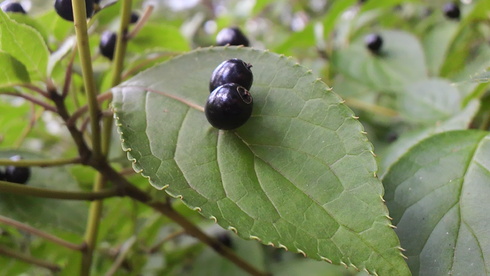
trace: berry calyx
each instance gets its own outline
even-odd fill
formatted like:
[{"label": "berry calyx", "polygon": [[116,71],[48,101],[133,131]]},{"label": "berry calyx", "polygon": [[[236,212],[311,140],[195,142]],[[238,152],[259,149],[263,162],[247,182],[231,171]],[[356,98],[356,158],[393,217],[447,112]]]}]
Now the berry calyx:
[{"label": "berry calyx", "polygon": [[364,39],[365,44],[369,51],[375,54],[379,54],[381,50],[383,44],[383,40],[381,36],[379,34],[371,33],[373,34],[368,34]]},{"label": "berry calyx", "polygon": [[229,83],[218,87],[210,94],[206,103],[204,110],[208,122],[214,127],[219,129],[228,130],[235,129],[243,125],[251,117],[253,106],[253,98],[247,89],[235,83]]},{"label": "berry calyx", "polygon": [[253,82],[253,72],[249,69],[253,66],[244,62],[243,60],[234,58],[223,62],[219,65],[216,68],[213,72],[210,80],[209,87],[210,92],[211,92],[221,85],[228,83],[235,83],[242,86],[247,90],[250,90]]},{"label": "berry calyx", "polygon": [[[6,166],[4,177],[6,181],[21,184],[25,184],[28,180],[30,176],[30,168],[28,167]],[[9,158],[13,161],[17,161],[23,159],[18,155],[16,155]]]},{"label": "berry calyx", "polygon": [[114,32],[108,31],[104,31],[106,32],[102,33],[101,38],[99,45],[99,49],[102,55],[112,60],[114,55],[115,48],[117,39],[117,34]]},{"label": "berry calyx", "polygon": [[5,12],[14,12],[19,13],[26,14],[26,12],[21,4],[16,2],[9,2],[9,3],[2,5],[1,9]]},{"label": "berry calyx", "polygon": [[[54,7],[59,16],[66,20],[70,21],[74,21],[72,6],[72,0],[55,0],[55,2]],[[87,19],[91,17],[93,13],[94,0],[85,0],[86,8],[86,13]]]},{"label": "berry calyx", "polygon": [[240,29],[236,27],[232,27],[234,28],[225,28],[220,31],[217,35],[216,40],[218,46],[233,45],[238,45],[249,46],[249,41],[246,36],[242,33]]},{"label": "berry calyx", "polygon": [[455,3],[453,2],[449,2],[451,3],[446,3],[443,7],[443,11],[446,17],[450,19],[454,19],[456,20],[460,18],[460,10],[459,6]]}]

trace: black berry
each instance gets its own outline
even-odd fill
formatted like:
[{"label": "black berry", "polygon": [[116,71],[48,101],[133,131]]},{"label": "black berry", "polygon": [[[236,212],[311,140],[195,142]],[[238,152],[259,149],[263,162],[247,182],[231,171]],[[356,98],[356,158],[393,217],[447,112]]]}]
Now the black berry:
[{"label": "black berry", "polygon": [[249,46],[249,41],[245,35],[243,34],[239,28],[234,27],[232,28],[225,28],[220,31],[217,35],[216,40],[218,46],[223,46],[228,44],[231,45],[238,45]]},{"label": "black berry", "polygon": [[[70,21],[74,21],[72,6],[72,0],[55,0],[55,2],[54,7],[59,16],[60,16],[64,19]],[[93,13],[93,10],[94,0],[85,0],[86,8],[86,14],[87,18],[91,17]]]},{"label": "black berry", "polygon": [[228,83],[235,83],[244,87],[245,89],[250,90],[253,82],[253,75],[250,69],[253,65],[248,64],[241,60],[235,58],[223,62],[219,65],[215,69],[212,74],[209,85],[210,93],[219,86]]},{"label": "black berry", "polygon": [[365,44],[368,49],[373,53],[375,54],[379,54],[381,50],[383,44],[383,40],[381,36],[377,34],[371,33],[373,34],[368,34],[364,39]]},{"label": "black berry", "polygon": [[451,3],[446,3],[443,7],[443,11],[446,17],[450,19],[454,19],[456,20],[460,18],[460,9],[458,5],[456,3],[450,2]]},{"label": "black berry", "polygon": [[139,19],[139,15],[135,12],[132,12],[130,16],[130,23],[132,24],[136,23]]},{"label": "black berry", "polygon": [[[30,176],[30,169],[31,168],[27,167],[7,166],[5,170],[5,174],[4,176],[6,181],[21,184],[25,184],[28,180]],[[12,156],[10,159],[14,161],[17,161],[23,158],[17,155],[16,156]]]},{"label": "black berry", "polygon": [[225,232],[221,232],[217,234],[216,235],[216,239],[224,245],[230,248],[232,248],[233,244],[232,240],[229,234],[230,233]]},{"label": "black berry", "polygon": [[209,96],[204,109],[206,117],[210,124],[214,127],[220,129],[228,130],[237,128],[244,124],[248,120],[251,115],[253,107],[253,98],[247,89],[235,83],[228,83],[216,88]]},{"label": "black berry", "polygon": [[101,38],[99,45],[99,49],[102,55],[112,60],[113,59],[116,43],[117,38],[117,34],[114,32],[108,31],[104,31],[106,32],[102,33]]},{"label": "black berry", "polygon": [[20,3],[14,2],[10,2],[2,6],[1,9],[5,12],[15,12],[19,13],[26,14],[26,12]]}]

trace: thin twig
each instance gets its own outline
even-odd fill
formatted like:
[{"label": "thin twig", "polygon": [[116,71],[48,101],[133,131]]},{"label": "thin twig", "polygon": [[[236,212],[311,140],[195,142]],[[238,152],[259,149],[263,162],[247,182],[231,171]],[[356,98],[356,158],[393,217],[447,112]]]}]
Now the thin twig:
[{"label": "thin twig", "polygon": [[76,164],[81,162],[81,160],[78,156],[74,158],[49,159],[38,159],[34,160],[24,159],[14,161],[10,159],[0,159],[0,166],[5,166],[14,165],[20,167],[46,167],[66,165],[72,164]]},{"label": "thin twig", "polygon": [[33,257],[8,248],[1,245],[0,246],[0,255],[2,255],[20,260],[27,263],[36,265],[50,270],[53,272],[57,272],[61,270],[61,268],[57,265],[53,263],[49,262],[39,259]]},{"label": "thin twig", "polygon": [[48,93],[40,88],[31,84],[27,83],[19,85],[30,90],[38,93],[46,98],[50,98]]},{"label": "thin twig", "polygon": [[[88,111],[88,105],[85,105],[74,112],[70,118],[66,121],[66,124],[72,125],[76,124],[75,123],[78,119],[80,117],[86,112]],[[112,99],[112,93],[113,92],[109,91],[98,95],[97,97],[97,101],[100,103],[104,102],[104,101]]]},{"label": "thin twig", "polygon": [[12,226],[20,230],[27,232],[45,239],[62,246],[72,250],[80,251],[84,249],[83,245],[75,244],[64,240],[35,228],[28,225],[1,215],[0,216],[0,223]]},{"label": "thin twig", "polygon": [[115,274],[123,262],[128,253],[131,248],[135,243],[137,241],[136,236],[131,236],[121,247],[119,251],[116,259],[113,264],[109,270],[106,274],[106,276],[111,276]]},{"label": "thin twig", "polygon": [[25,185],[21,185],[4,181],[0,181],[0,192],[5,193],[21,195],[28,196],[32,196],[42,198],[46,198],[66,200],[77,200],[90,201],[103,199],[122,195],[122,191],[116,188],[112,188],[101,190],[96,192],[74,191],[65,191],[42,188]]},{"label": "thin twig", "polygon": [[65,72],[65,81],[63,86],[62,95],[63,98],[66,98],[70,89],[71,82],[72,78],[73,65],[76,54],[76,52],[77,44],[74,44],[73,48],[73,52],[71,56]]},{"label": "thin twig", "polygon": [[23,98],[26,100],[31,102],[42,107],[47,110],[54,112],[57,112],[57,109],[54,107],[30,95],[17,92],[0,92],[0,94],[5,95],[13,96]]},{"label": "thin twig", "polygon": [[141,30],[148,20],[154,8],[153,5],[148,5],[143,13],[140,17],[138,21],[134,27],[131,32],[126,35],[126,39],[129,40],[135,37],[140,30]]},{"label": "thin twig", "polygon": [[161,246],[165,243],[181,235],[187,233],[183,230],[178,230],[180,231],[176,231],[170,234],[155,244],[150,248],[148,249],[148,253],[152,254],[160,250]]}]

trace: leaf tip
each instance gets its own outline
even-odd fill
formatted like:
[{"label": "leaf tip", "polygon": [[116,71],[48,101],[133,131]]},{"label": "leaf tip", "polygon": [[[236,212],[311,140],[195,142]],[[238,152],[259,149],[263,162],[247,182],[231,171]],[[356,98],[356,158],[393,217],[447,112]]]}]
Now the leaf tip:
[{"label": "leaf tip", "polygon": [[214,223],[217,223],[218,222],[216,217],[214,216],[212,216],[208,217],[214,221]]},{"label": "leaf tip", "polygon": [[393,229],[396,229],[398,227],[394,226],[396,225],[390,224],[388,226]]},{"label": "leaf tip", "polygon": [[383,203],[385,203],[386,202],[382,196],[383,195],[379,195],[379,196]]},{"label": "leaf tip", "polygon": [[357,271],[360,271],[360,269],[352,263],[349,265],[352,267]]},{"label": "leaf tip", "polygon": [[261,239],[260,238],[256,236],[251,235],[248,237],[252,240],[255,240],[261,242]]},{"label": "leaf tip", "polygon": [[198,212],[202,212],[202,209],[199,207],[194,207],[193,210]]},{"label": "leaf tip", "polygon": [[302,254],[306,259],[307,255],[303,250],[299,249],[297,249],[297,252],[301,254]]},{"label": "leaf tip", "polygon": [[359,118],[358,116],[353,115],[350,117],[356,120],[360,119]]},{"label": "leaf tip", "polygon": [[399,246],[396,247],[396,248],[401,251],[404,252],[407,250]]},{"label": "leaf tip", "polygon": [[342,261],[340,261],[341,266],[342,264],[347,270],[349,266],[344,262]]},{"label": "leaf tip", "polygon": [[266,244],[273,247],[277,247],[273,244],[275,243],[269,242]]},{"label": "leaf tip", "polygon": [[321,256],[320,255],[320,259],[327,262],[331,264],[333,263],[332,260],[331,260],[328,258]]},{"label": "leaf tip", "polygon": [[402,258],[407,259],[408,259],[408,257],[404,255],[404,254],[400,252],[400,254],[399,254]]},{"label": "leaf tip", "polygon": [[238,232],[236,228],[231,226],[229,226],[228,229],[229,230],[233,231],[235,234],[238,234]]},{"label": "leaf tip", "polygon": [[393,220],[393,218],[388,215],[386,215],[384,216],[390,220]]},{"label": "leaf tip", "polygon": [[284,245],[283,244],[279,244],[278,247],[284,249],[285,251],[289,251],[287,247]]}]

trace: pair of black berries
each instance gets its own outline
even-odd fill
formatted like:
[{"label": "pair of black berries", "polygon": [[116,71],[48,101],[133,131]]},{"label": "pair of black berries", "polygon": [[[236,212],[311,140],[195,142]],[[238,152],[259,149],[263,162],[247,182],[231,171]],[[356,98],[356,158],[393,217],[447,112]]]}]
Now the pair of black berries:
[{"label": "pair of black berries", "polygon": [[219,129],[228,130],[235,129],[243,125],[251,116],[253,108],[253,98],[249,91],[253,82],[253,75],[250,69],[253,66],[247,63],[242,60],[234,58],[223,62],[216,68],[212,74],[209,85],[210,94],[208,98],[204,109],[207,120],[212,126]]},{"label": "pair of black berries", "polygon": [[[0,180],[4,180],[9,182],[21,184],[25,184],[28,180],[30,176],[30,168],[28,167],[6,166],[5,171],[0,171]],[[16,155],[9,158],[13,161],[17,161],[21,159],[22,159],[20,155]]]}]

